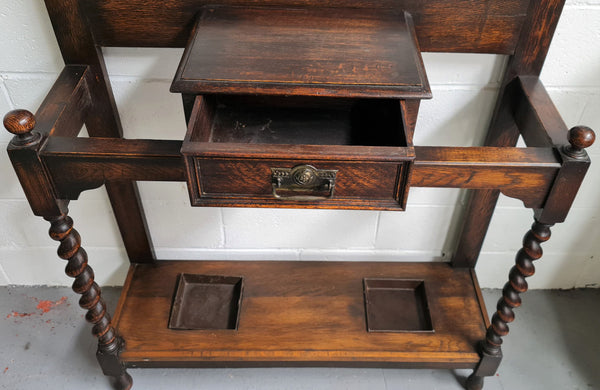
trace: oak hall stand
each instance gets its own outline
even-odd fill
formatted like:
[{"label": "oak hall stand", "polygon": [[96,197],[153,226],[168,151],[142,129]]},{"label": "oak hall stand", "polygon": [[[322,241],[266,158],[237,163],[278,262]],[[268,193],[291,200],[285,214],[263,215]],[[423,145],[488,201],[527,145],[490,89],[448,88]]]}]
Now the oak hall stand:
[{"label": "oak hall stand", "polygon": [[[115,389],[130,389],[132,382],[126,367],[290,366],[346,366],[472,368],[466,389],[482,389],[484,376],[494,375],[502,358],[501,344],[534,268],[533,262],[542,256],[541,244],[550,238],[550,226],[564,220],[591,161],[584,149],[594,142],[594,131],[581,125],[568,131],[538,78],[564,1],[550,0],[281,1],[223,1],[213,7],[194,0],[126,1],[45,0],[66,66],[35,115],[25,110],[10,111],[4,118],[4,126],[15,135],[7,150],[34,213],[50,222],[50,236],[60,243],[58,256],[68,261],[66,269],[99,342],[97,356],[103,372],[114,380]],[[156,261],[135,180],[187,181],[193,206],[275,207],[404,210],[410,186],[468,188],[472,190],[458,245],[451,263]],[[412,141],[420,100],[431,96],[421,58],[421,51],[494,53],[510,55],[485,147],[418,147]],[[187,47],[171,88],[182,96],[189,129],[183,141],[124,139],[100,46]],[[105,185],[132,265],[112,321],[66,206],[82,192]],[[526,235],[490,323],[473,270],[500,191],[534,210],[535,221]],[[91,138],[76,137],[85,123]],[[514,148],[520,134],[528,148]]]}]

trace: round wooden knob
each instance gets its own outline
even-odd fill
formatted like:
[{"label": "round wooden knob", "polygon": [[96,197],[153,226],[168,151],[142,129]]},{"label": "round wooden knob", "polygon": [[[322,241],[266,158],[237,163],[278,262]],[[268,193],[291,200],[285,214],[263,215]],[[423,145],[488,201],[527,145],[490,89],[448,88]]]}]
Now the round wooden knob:
[{"label": "round wooden knob", "polygon": [[594,131],[590,128],[585,126],[575,126],[569,130],[568,135],[568,140],[571,146],[575,151],[579,151],[586,148],[590,147],[594,143],[595,139],[595,135]]},{"label": "round wooden knob", "polygon": [[19,109],[8,112],[3,119],[3,123],[6,129],[11,133],[20,136],[29,133],[34,129],[36,122],[35,118],[33,114],[27,110],[22,109]]}]

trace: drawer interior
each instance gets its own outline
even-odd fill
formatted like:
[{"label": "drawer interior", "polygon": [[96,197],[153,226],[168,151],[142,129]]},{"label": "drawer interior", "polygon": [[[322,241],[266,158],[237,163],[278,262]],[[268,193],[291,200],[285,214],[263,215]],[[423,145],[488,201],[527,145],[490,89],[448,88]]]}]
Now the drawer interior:
[{"label": "drawer interior", "polygon": [[336,145],[377,146],[391,146],[400,147],[407,146],[407,140],[404,132],[400,101],[393,99],[357,99],[281,96],[215,95],[205,95],[200,114],[188,141],[200,142],[262,144]]}]

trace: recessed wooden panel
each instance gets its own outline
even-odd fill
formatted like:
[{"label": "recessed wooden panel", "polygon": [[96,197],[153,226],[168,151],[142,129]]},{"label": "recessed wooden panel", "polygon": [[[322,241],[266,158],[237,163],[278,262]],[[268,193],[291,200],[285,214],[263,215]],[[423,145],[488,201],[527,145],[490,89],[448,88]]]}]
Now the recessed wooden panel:
[{"label": "recessed wooden panel", "polygon": [[185,274],[179,275],[168,328],[183,330],[214,329],[228,329],[235,330],[238,324],[239,310],[242,298],[242,290],[243,278],[218,275]]},{"label": "recessed wooden panel", "polygon": [[[218,4],[239,5],[264,5],[306,7],[335,7],[386,8],[410,12],[414,19],[418,40],[422,51],[446,52],[468,52],[513,54],[529,4],[529,0],[367,0],[264,0],[259,2],[252,0],[221,0]],[[203,5],[215,2],[191,0],[146,1],[138,0],[98,0],[82,2],[99,44],[105,46],[185,47],[196,16]]]},{"label": "recessed wooden panel", "polygon": [[420,280],[412,280],[388,278],[379,278],[373,279],[365,278],[364,283],[365,305],[367,314],[367,327],[369,332],[425,332],[434,330],[430,316],[424,282]]}]

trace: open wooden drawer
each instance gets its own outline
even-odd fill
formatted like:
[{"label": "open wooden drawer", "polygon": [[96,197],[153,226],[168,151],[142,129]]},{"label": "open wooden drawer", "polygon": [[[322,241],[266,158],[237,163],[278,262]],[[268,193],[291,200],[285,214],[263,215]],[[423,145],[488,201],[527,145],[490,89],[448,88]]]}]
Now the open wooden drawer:
[{"label": "open wooden drawer", "polygon": [[186,159],[188,182],[193,206],[304,207],[382,209],[401,210],[405,207],[411,164],[415,156],[412,139],[419,101],[431,95],[415,36],[410,15],[402,11],[338,10],[340,17],[332,18],[328,9],[306,9],[206,6],[201,13],[170,90],[196,97],[182,151]]},{"label": "open wooden drawer", "polygon": [[402,108],[398,100],[390,99],[367,100],[347,99],[213,95],[197,97],[182,151],[186,159],[189,189],[193,205],[248,206],[276,207],[298,205],[303,207],[404,209],[411,163],[415,156],[414,149],[407,141],[402,120]]}]

